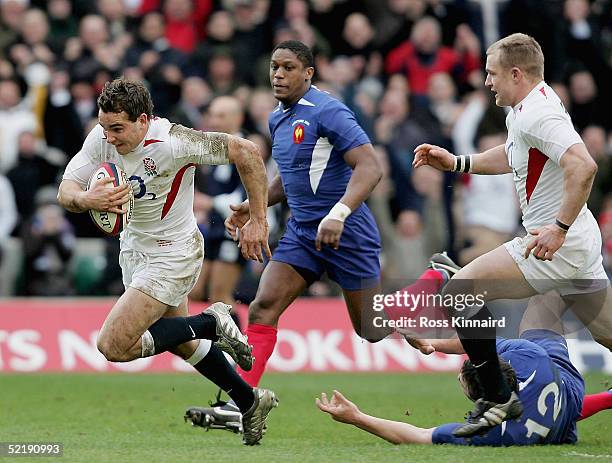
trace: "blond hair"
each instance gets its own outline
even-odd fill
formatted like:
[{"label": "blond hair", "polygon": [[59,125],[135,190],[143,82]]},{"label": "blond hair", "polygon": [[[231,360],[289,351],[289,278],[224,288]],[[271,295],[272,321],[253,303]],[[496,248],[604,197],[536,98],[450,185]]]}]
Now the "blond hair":
[{"label": "blond hair", "polygon": [[509,69],[516,67],[520,69],[526,74],[532,77],[543,79],[544,75],[544,56],[541,48],[538,42],[532,37],[528,35],[520,33],[515,33],[497,41],[490,46],[487,50],[487,56],[498,52],[499,62],[504,69]]}]

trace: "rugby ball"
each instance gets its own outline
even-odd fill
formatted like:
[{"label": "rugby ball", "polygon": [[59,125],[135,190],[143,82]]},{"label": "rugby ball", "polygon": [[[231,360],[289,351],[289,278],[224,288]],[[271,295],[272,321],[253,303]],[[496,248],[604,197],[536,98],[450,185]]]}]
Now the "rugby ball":
[{"label": "rugby ball", "polygon": [[[107,235],[114,236],[123,231],[130,221],[134,204],[134,196],[130,189],[129,201],[123,204],[122,209],[126,212],[123,214],[118,214],[113,212],[90,210],[89,213],[94,223],[101,231]],[[105,162],[98,167],[92,174],[88,182],[87,188],[88,190],[98,181],[105,178],[114,178],[114,182],[106,184],[108,189],[130,183],[125,173],[120,167],[113,163]]]}]

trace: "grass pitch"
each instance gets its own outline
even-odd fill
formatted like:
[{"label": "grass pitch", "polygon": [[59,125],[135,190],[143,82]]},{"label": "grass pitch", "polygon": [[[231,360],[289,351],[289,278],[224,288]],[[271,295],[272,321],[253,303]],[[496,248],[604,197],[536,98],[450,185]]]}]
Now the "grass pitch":
[{"label": "grass pitch", "polygon": [[[394,420],[406,420],[416,425],[428,427],[462,418],[471,405],[461,394],[454,375],[446,374],[411,375],[407,374],[267,374],[263,385],[275,390],[280,398],[280,406],[270,415],[268,432],[259,447],[243,447],[239,435],[217,430],[208,432],[183,423],[183,412],[190,405],[206,405],[216,392],[214,386],[195,375],[173,374],[36,374],[32,375],[0,375],[0,441],[58,441],[64,443],[64,456],[53,461],[76,462],[279,462],[378,462],[382,461],[429,462],[491,461],[500,462],[533,461],[541,462],[578,461],[612,461],[612,411],[606,411],[579,424],[579,445],[520,448],[465,448],[450,446],[395,446],[352,427],[336,423],[315,408],[314,399],[321,391],[340,390],[366,412]],[[588,392],[603,391],[604,375],[589,375],[586,379]],[[19,462],[37,461],[41,458],[12,459]],[[0,463],[11,459],[0,457]]]}]

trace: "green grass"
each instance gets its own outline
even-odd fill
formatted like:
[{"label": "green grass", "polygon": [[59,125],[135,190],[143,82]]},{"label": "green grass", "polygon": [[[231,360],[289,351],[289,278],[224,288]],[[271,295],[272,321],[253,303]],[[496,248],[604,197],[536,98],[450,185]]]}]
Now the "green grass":
[{"label": "green grass", "polygon": [[[182,417],[187,405],[204,405],[214,396],[215,388],[195,375],[111,374],[37,374],[33,375],[0,375],[0,441],[59,441],[64,443],[64,457],[53,461],[78,462],[204,462],[208,461],[275,462],[364,462],[395,461],[436,463],[440,462],[481,461],[509,462],[612,461],[612,411],[603,412],[579,425],[580,442],[577,446],[517,448],[464,448],[449,446],[394,446],[354,428],[334,422],[315,408],[314,397],[320,392],[337,388],[371,414],[427,427],[461,418],[471,405],[461,395],[453,375],[445,374],[410,375],[406,374],[318,374],[266,375],[265,385],[275,390],[280,398],[280,407],[272,412],[269,422],[269,430],[260,446],[249,448],[241,445],[240,436],[222,431],[205,431],[184,424]],[[591,375],[587,377],[588,392],[597,392],[603,389],[604,375]],[[41,461],[40,458],[18,458],[18,462]],[[10,459],[0,457],[0,463]],[[411,416],[404,415],[409,408]]]}]

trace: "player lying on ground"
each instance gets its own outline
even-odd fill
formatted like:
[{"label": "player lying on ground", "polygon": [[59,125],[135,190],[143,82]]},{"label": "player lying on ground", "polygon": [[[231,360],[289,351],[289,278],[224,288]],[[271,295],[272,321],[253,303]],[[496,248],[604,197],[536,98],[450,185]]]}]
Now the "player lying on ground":
[{"label": "player lying on ground", "polygon": [[[59,189],[58,199],[61,205],[73,212],[93,210],[123,213],[121,206],[134,194],[132,218],[121,236],[120,262],[125,290],[108,315],[98,335],[97,347],[109,361],[124,362],[169,351],[183,358],[199,372],[229,394],[243,414],[244,444],[254,445],[262,438],[267,415],[277,402],[274,392],[252,387],[240,378],[220,350],[226,351],[244,370],[252,368],[251,348],[230,317],[229,306],[218,302],[199,315],[188,316],[187,297],[198,278],[203,258],[203,239],[193,213],[195,164],[236,164],[251,204],[249,218],[240,229],[240,248],[245,258],[263,261],[262,248],[268,255],[267,189],[265,168],[256,146],[249,141],[226,134],[196,131],[154,116],[151,95],[142,83],[123,79],[106,83],[98,101],[99,123],[88,135],[81,150],[69,162]],[[123,169],[132,183],[133,194],[129,184],[107,189],[108,178],[85,189],[91,175],[102,162],[113,162]]]},{"label": "player lying on ground", "polygon": [[[353,425],[395,444],[442,444],[447,443],[459,445],[498,446],[576,443],[577,437],[576,422],[602,410],[612,408],[612,390],[596,394],[584,396],[584,386],[582,378],[570,362],[565,339],[555,332],[548,330],[528,330],[522,333],[521,339],[498,339],[497,344],[501,369],[509,388],[517,393],[524,407],[523,416],[518,420],[506,421],[488,430],[485,435],[468,438],[454,436],[453,432],[461,423],[450,423],[431,428],[423,428],[403,422],[392,421],[367,415],[338,391],[333,392],[330,400],[324,392],[315,402],[319,409],[330,414],[334,420]],[[458,376],[461,387],[465,395],[476,404],[476,410],[480,409],[482,389],[476,370],[470,361],[466,360]],[[448,353],[464,353],[458,339],[448,340],[430,340],[429,349],[421,344],[421,351],[431,352],[435,350]]]}]

